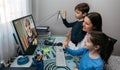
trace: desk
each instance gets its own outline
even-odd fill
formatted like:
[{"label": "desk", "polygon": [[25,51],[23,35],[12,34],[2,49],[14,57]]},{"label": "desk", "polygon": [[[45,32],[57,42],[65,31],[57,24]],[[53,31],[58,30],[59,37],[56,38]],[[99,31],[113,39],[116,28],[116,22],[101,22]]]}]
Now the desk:
[{"label": "desk", "polygon": [[[43,62],[44,60],[44,70],[71,70],[75,67],[78,66],[78,62],[79,64],[78,60],[74,59],[74,57],[67,53],[65,53],[66,65],[68,66],[64,67],[58,67],[60,68],[56,67],[56,62],[54,61],[56,61],[55,57],[56,59],[56,54],[55,47],[62,47],[60,46],[55,46],[51,45],[51,46],[44,45],[44,41],[47,40],[48,40],[55,43],[62,42],[64,41],[66,37],[64,36],[51,36],[53,37],[45,38],[38,38],[38,45],[33,55],[40,54],[41,55],[45,55]],[[32,62],[32,57],[30,57],[30,63],[26,65],[18,65],[15,63],[17,60],[16,58],[15,62],[12,62],[14,63],[10,66],[13,67],[30,67],[32,63],[31,60]],[[46,49],[50,51],[47,52],[43,51]]]},{"label": "desk", "polygon": [[[48,46],[43,44],[44,40],[49,40],[55,43],[62,42],[64,41],[66,37],[64,36],[54,36],[50,38],[40,38],[38,39],[39,43],[37,48],[36,49],[34,54],[40,54],[41,56],[41,54],[45,55],[44,62],[44,70],[71,70],[75,67],[76,67],[79,62],[75,59],[74,58],[74,57],[67,53],[65,53],[66,65],[68,66],[64,67],[58,67],[60,68],[56,67],[56,61],[55,63],[56,59],[55,60],[56,56],[55,53],[56,55],[55,47],[62,47],[60,46]],[[44,52],[45,48],[46,49],[49,49],[49,52]],[[42,50],[43,52],[41,52]]]}]

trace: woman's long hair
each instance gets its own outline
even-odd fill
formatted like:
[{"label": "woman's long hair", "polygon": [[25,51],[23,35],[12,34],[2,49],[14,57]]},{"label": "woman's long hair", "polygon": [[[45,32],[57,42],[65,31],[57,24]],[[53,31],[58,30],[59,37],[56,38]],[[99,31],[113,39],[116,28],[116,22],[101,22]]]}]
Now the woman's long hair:
[{"label": "woman's long hair", "polygon": [[101,15],[97,12],[92,12],[90,13],[89,13],[86,15],[90,20],[94,28],[93,31],[101,31],[102,33],[102,19]]}]

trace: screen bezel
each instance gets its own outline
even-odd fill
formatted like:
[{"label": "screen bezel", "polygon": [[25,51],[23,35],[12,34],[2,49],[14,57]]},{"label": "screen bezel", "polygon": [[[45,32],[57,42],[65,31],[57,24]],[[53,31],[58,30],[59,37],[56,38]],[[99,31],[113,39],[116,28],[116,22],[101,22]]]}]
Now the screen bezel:
[{"label": "screen bezel", "polygon": [[[29,15],[25,16],[24,16],[20,18],[13,20],[12,22],[17,35],[19,41],[22,48],[22,50],[24,53],[29,51],[26,50],[30,47],[33,47],[31,46],[33,41],[32,39],[32,41],[29,45],[27,49],[25,50],[22,42],[20,38],[19,34],[15,25],[17,23],[14,23],[22,19],[23,19],[23,20],[28,17],[32,17],[30,18],[32,19],[35,30],[36,31],[35,21],[34,20],[32,14]],[[37,36],[37,31],[36,34]]]}]

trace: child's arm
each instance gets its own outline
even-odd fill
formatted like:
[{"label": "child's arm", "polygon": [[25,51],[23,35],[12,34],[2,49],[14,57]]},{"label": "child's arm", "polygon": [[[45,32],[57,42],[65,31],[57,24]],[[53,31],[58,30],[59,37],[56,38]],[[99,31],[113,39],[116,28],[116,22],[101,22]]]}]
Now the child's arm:
[{"label": "child's arm", "polygon": [[68,48],[68,46],[69,40],[65,40],[62,47],[63,47],[64,51],[68,52],[69,53],[74,56],[78,55],[82,55],[83,54],[85,50],[88,50],[84,48],[81,48],[77,50],[72,50]]},{"label": "child's arm", "polygon": [[66,11],[63,11],[62,16],[62,20],[64,25],[69,28],[70,27],[71,27],[74,25],[74,21],[73,23],[68,23],[68,21],[66,19],[66,15],[67,15]]},{"label": "child's arm", "polygon": [[64,49],[64,50],[74,56],[81,55],[88,49],[82,48],[81,48],[77,50],[73,50],[67,47]]}]

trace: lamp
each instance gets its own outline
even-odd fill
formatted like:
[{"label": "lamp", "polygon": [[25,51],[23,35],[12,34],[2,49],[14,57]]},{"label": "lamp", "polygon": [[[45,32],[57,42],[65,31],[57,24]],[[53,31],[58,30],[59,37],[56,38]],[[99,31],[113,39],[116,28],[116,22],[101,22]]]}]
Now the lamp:
[{"label": "lamp", "polygon": [[59,9],[58,13],[57,20],[61,18],[61,11]]},{"label": "lamp", "polygon": [[[47,19],[43,19],[39,22],[42,23],[43,23],[49,20],[53,17],[57,15],[57,22],[61,17],[61,11],[60,10],[51,15],[47,15],[49,16],[45,18]],[[40,26],[40,25],[39,24],[39,26]]]}]

